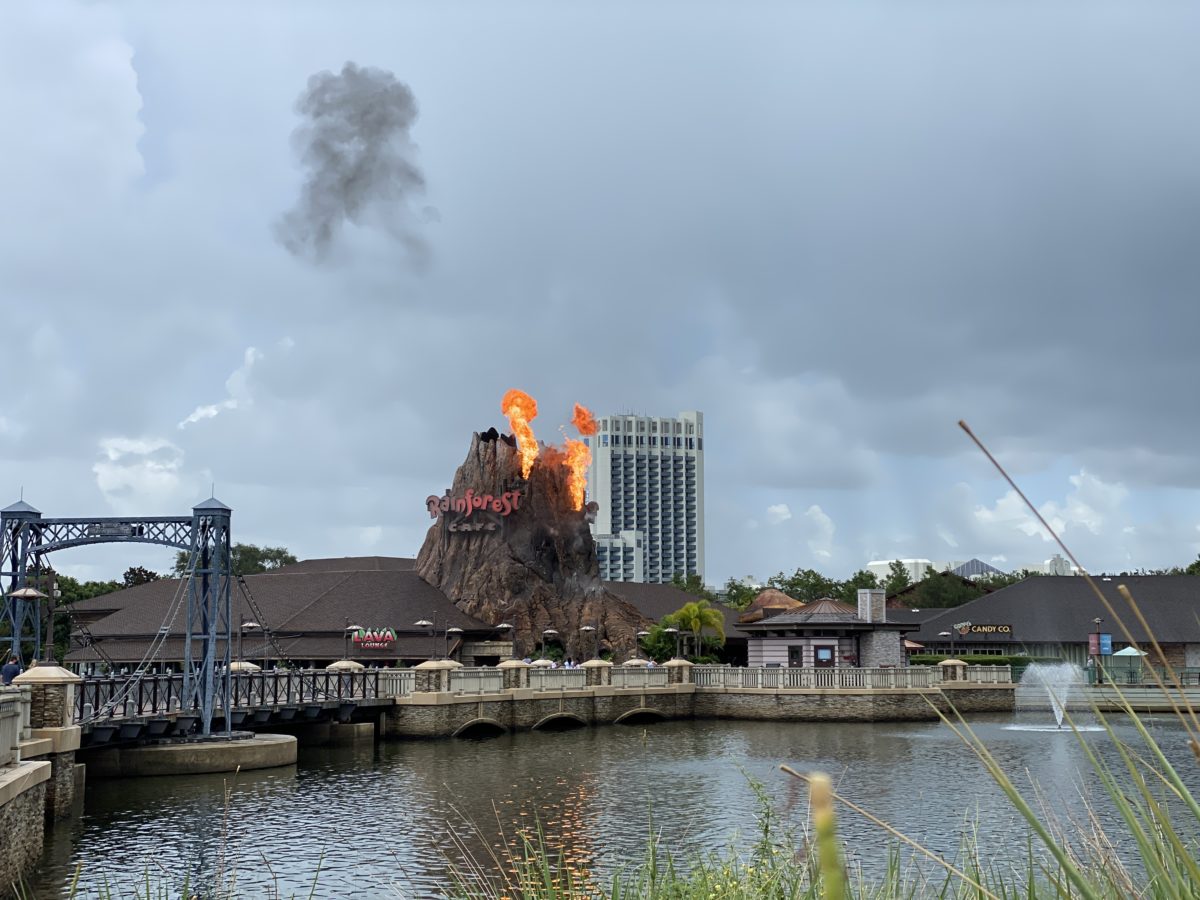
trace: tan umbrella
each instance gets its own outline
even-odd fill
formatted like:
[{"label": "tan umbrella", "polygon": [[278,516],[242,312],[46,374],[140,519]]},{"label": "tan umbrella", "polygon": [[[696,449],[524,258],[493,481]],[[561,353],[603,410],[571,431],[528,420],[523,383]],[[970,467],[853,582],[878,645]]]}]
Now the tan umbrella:
[{"label": "tan umbrella", "polygon": [[12,591],[8,595],[9,597],[21,599],[48,599],[49,596],[31,587],[25,587]]}]

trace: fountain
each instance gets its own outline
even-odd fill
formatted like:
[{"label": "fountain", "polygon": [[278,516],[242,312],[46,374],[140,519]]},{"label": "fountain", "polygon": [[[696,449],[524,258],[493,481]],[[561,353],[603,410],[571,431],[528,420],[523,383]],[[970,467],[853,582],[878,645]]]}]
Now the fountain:
[{"label": "fountain", "polygon": [[[1028,666],[1021,678],[1017,691],[1016,704],[1019,709],[1051,709],[1055,724],[1019,725],[1009,726],[1014,729],[1055,731],[1063,729],[1064,716],[1073,688],[1085,684],[1083,669],[1074,663],[1063,662],[1059,663],[1035,663]],[[1087,727],[1079,730],[1093,730]]]}]

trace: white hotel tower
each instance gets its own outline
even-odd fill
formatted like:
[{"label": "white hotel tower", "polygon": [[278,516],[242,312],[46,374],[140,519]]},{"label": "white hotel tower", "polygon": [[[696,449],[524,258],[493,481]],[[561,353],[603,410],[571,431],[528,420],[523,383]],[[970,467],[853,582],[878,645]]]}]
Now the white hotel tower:
[{"label": "white hotel tower", "polygon": [[600,505],[593,527],[602,580],[641,582],[670,582],[674,574],[704,576],[704,519],[703,414],[693,410],[670,418],[623,415],[601,417],[599,433],[590,441],[593,459],[588,476],[588,498]]}]

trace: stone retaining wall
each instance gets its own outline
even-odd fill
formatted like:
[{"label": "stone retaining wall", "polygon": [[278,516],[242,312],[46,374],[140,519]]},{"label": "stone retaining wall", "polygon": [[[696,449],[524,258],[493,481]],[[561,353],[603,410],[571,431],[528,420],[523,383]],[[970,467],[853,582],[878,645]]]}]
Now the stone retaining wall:
[{"label": "stone retaining wall", "polygon": [[547,725],[556,719],[577,721],[584,724],[612,723],[623,717],[638,713],[665,718],[690,718],[693,714],[692,700],[695,690],[690,684],[667,688],[650,688],[643,691],[625,691],[603,686],[576,691],[544,692],[525,689],[510,691],[504,694],[469,697],[444,693],[415,694],[402,698],[385,715],[381,724],[381,735],[395,738],[432,738],[449,736],[471,725],[488,725],[510,731],[527,730]]},{"label": "stone retaining wall", "polygon": [[937,719],[935,705],[942,697],[936,689],[921,690],[825,691],[789,691],[712,689],[698,692],[695,701],[695,717],[767,721],[848,722],[897,721],[918,721]]},{"label": "stone retaining wall", "polygon": [[15,897],[14,886],[34,869],[39,861],[43,850],[45,824],[48,765],[44,763],[21,763],[13,767],[6,767],[0,777],[0,796],[4,797],[0,809],[0,834],[4,836],[0,846],[0,897]]},{"label": "stone retaining wall", "polygon": [[961,713],[1002,712],[1012,712],[1015,708],[1015,685],[994,685],[982,686],[962,684],[943,684],[940,691],[955,710]]},{"label": "stone retaining wall", "polygon": [[417,693],[401,698],[384,714],[379,734],[393,738],[434,738],[450,736],[472,726],[483,726],[512,731],[544,727],[556,719],[576,721],[585,724],[608,724],[636,714],[669,719],[697,718],[790,721],[866,722],[877,721],[931,721],[950,709],[947,695],[960,712],[985,712],[1013,710],[1014,692],[1009,685],[983,687],[965,684],[945,689],[800,690],[701,688],[685,684],[661,688],[623,689],[601,686],[576,691],[544,692],[520,689],[492,695],[466,696],[447,693]]},{"label": "stone retaining wall", "polygon": [[51,764],[51,775],[46,784],[45,805],[45,814],[48,820],[63,818],[69,814],[75,800],[76,792],[75,751],[49,755],[48,760]]}]

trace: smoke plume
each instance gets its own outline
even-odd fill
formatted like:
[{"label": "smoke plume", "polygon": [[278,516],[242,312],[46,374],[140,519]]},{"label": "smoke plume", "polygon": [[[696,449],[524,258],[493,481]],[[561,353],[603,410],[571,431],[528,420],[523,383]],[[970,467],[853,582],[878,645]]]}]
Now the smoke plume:
[{"label": "smoke plume", "polygon": [[404,247],[411,263],[420,266],[428,255],[411,202],[424,193],[425,180],[415,161],[416,149],[409,132],[419,112],[412,91],[388,71],[346,63],[339,74],[325,71],[312,76],[295,107],[304,122],[292,133],[292,146],[307,174],[298,203],[275,224],[275,237],[294,255],[318,262],[326,259],[344,224],[381,229]]}]

